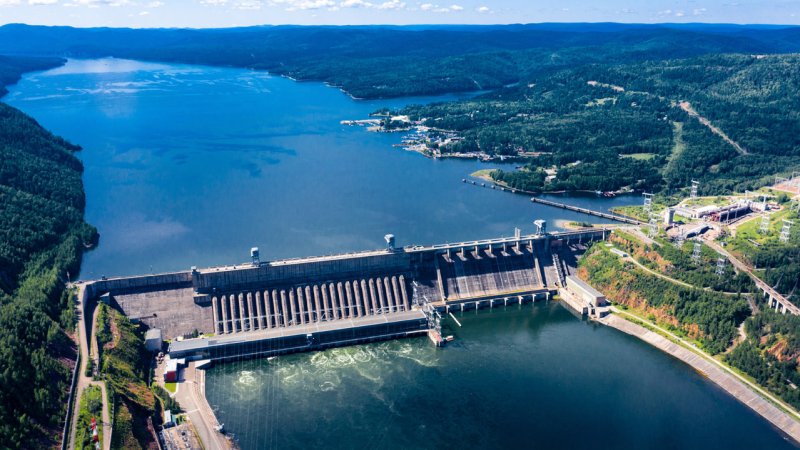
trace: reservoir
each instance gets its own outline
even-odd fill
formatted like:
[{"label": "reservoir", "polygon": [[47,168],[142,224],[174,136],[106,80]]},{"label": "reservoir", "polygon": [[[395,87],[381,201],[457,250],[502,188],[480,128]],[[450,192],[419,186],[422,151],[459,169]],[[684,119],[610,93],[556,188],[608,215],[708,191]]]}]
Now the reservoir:
[{"label": "reservoir", "polygon": [[[515,226],[531,233],[533,219],[546,219],[553,228],[567,221],[597,221],[592,217],[531,203],[527,197],[466,185],[460,179],[489,165],[474,161],[432,160],[394,147],[401,135],[369,133],[360,128],[341,126],[340,120],[366,118],[374,109],[455,98],[451,97],[356,102],[335,89],[316,83],[299,83],[249,70],[104,60],[70,60],[65,67],[25,76],[4,100],[36,118],[43,126],[83,147],[88,221],[99,228],[100,246],[85,255],[82,278],[159,272],[245,261],[251,246],[260,246],[263,260],[380,248],[385,233],[396,233],[399,245],[436,243],[512,235]],[[273,448],[706,448],[763,449],[794,448],[764,420],[685,365],[630,336],[577,319],[559,303],[541,303],[465,313],[458,317],[462,328],[448,321],[446,332],[457,337],[452,346],[437,350],[424,338],[370,344],[320,352],[220,364],[208,371],[206,393],[219,418],[245,450]],[[569,202],[596,209],[641,202],[639,196],[611,198],[569,198]]]},{"label": "reservoir", "polygon": [[[84,256],[82,279],[170,271],[247,261],[250,247],[259,246],[263,260],[382,248],[384,234],[395,233],[399,245],[442,243],[513,235],[514,226],[531,233],[534,219],[569,221],[597,222],[597,218],[532,204],[527,197],[465,185],[461,180],[476,170],[493,166],[474,161],[432,160],[391,146],[401,142],[400,134],[367,133],[365,128],[342,126],[340,120],[365,118],[379,108],[454,98],[417,98],[383,101],[354,101],[337,90],[318,83],[300,83],[250,70],[159,64],[111,59],[69,61],[64,67],[23,77],[4,100],[36,118],[44,127],[85,148],[79,155],[85,164],[86,220],[100,230],[100,246]],[[599,209],[642,201],[639,196],[608,199],[589,197],[574,202]]]}]

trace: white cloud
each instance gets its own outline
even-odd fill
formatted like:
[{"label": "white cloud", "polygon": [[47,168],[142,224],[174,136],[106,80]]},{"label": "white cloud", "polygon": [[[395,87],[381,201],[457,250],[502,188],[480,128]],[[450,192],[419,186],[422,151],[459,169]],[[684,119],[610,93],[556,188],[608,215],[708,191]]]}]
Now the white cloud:
[{"label": "white cloud", "polygon": [[704,15],[707,11],[707,9],[705,8],[697,8],[693,10],[692,14],[695,16],[699,16]]},{"label": "white cloud", "polygon": [[374,6],[372,3],[361,0],[346,0],[341,2],[338,6],[342,8],[369,8]]},{"label": "white cloud", "polygon": [[491,11],[489,7],[485,6],[481,6],[477,8],[476,11],[480,13],[487,13]]},{"label": "white cloud", "polygon": [[235,8],[241,10],[257,10],[261,9],[262,5],[260,0],[245,0],[235,3],[234,6]]},{"label": "white cloud", "polygon": [[150,14],[150,12],[148,11],[142,11],[137,15],[142,16],[146,16]]},{"label": "white cloud", "polygon": [[7,6],[18,5],[20,4],[20,0],[0,0],[0,6]]},{"label": "white cloud", "polygon": [[163,2],[159,1],[152,1],[144,5],[148,8],[157,8],[161,7],[165,5]]},{"label": "white cloud", "polygon": [[28,4],[31,5],[51,5],[59,2],[57,1],[59,0],[28,0]]},{"label": "white cloud", "polygon": [[[463,6],[455,4],[448,6],[441,6],[437,4],[426,3],[419,6],[419,9],[423,11],[428,11],[438,13],[460,12],[464,10]],[[486,9],[488,12],[488,7],[481,7]],[[484,10],[480,12],[485,12]],[[479,10],[482,8],[478,8]]]},{"label": "white cloud", "polygon": [[338,6],[337,3],[331,0],[271,0],[268,2],[270,6],[282,6],[286,11],[307,10],[312,10],[326,8],[334,8]]},{"label": "white cloud", "polygon": [[131,5],[133,3],[129,0],[73,0],[69,3],[65,3],[64,6],[73,7],[83,6],[91,8],[97,8],[103,6],[112,6],[114,7]]},{"label": "white cloud", "polygon": [[380,4],[381,5],[377,5],[377,9],[387,10],[404,9],[407,4],[399,0],[391,0]]}]

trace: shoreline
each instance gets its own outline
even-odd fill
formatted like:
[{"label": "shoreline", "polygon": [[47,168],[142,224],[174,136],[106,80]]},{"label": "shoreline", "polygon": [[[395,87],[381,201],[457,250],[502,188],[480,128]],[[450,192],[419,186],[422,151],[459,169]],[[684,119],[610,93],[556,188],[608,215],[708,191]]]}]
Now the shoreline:
[{"label": "shoreline", "polygon": [[[732,373],[720,367],[721,363],[712,363],[705,357],[671,341],[658,333],[626,319],[616,313],[597,320],[597,322],[637,338],[690,366],[720,388],[769,422],[783,434],[793,440],[796,444],[800,444],[800,422],[791,415],[757,392]],[[784,403],[777,399],[778,404]],[[773,397],[765,391],[768,397]]]},{"label": "shoreline", "polygon": [[[547,195],[572,195],[577,194],[596,195],[596,191],[584,190],[579,190],[569,191],[565,190],[549,191],[535,192],[514,188],[504,182],[493,179],[489,174],[496,169],[481,169],[470,174],[470,177],[479,179],[486,182],[491,183],[508,190],[515,191],[514,193],[519,193],[532,196]],[[635,194],[637,191],[627,191],[620,190],[611,192],[616,196]],[[622,214],[614,213],[625,217],[629,217]]]}]

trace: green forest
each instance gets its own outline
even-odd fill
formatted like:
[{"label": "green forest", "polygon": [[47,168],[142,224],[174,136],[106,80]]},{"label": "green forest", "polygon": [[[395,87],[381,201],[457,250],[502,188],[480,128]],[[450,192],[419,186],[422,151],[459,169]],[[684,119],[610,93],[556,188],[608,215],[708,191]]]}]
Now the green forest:
[{"label": "green forest", "polygon": [[[81,177],[83,165],[74,155],[79,148],[44,130],[36,121],[8,105],[0,103],[0,448],[49,448],[59,441],[66,408],[66,399],[71,373],[76,357],[76,348],[70,336],[74,327],[74,314],[70,293],[64,289],[67,273],[78,274],[82,251],[97,241],[96,230],[83,221],[85,199]],[[1,57],[0,64],[2,86],[15,82],[23,71],[43,69],[61,64],[62,59],[45,59]]]},{"label": "green forest", "polygon": [[[754,378],[758,383],[796,408],[800,407],[800,395],[795,386],[800,385],[800,316],[777,313],[768,307],[759,294],[752,295],[757,309],[751,310],[742,296],[758,291],[745,274],[733,274],[730,266],[726,277],[718,277],[713,272],[715,252],[704,246],[700,263],[690,261],[691,243],[680,249],[668,244],[649,246],[622,232],[614,232],[612,243],[649,268],[699,287],[695,289],[684,288],[646,273],[624,262],[602,245],[592,247],[580,264],[581,274],[623,308],[630,308],[678,334],[698,341],[707,352],[721,355],[725,362]],[[745,339],[738,339],[736,328],[744,322]],[[701,289],[710,288],[727,294]]]},{"label": "green forest", "polygon": [[[438,149],[445,153],[481,152],[493,156],[512,156],[517,168],[492,172],[494,180],[528,191],[587,191],[646,190],[670,196],[685,190],[691,179],[701,180],[701,196],[756,189],[800,166],[800,28],[692,25],[542,24],[480,27],[448,26],[390,27],[257,27],[210,30],[174,29],[88,29],[10,25],[0,27],[0,53],[31,56],[0,56],[0,95],[25,72],[58,66],[65,56],[83,58],[109,57],[251,68],[297,79],[327,82],[358,98],[372,99],[468,92],[472,95],[452,102],[409,106],[391,113],[406,114],[434,129],[455,132],[460,138]],[[97,231],[84,221],[83,165],[75,155],[81,148],[52,134],[20,111],[0,102],[0,448],[52,448],[59,443],[70,373],[75,360],[73,299],[64,282],[79,271],[82,252],[97,244]],[[723,357],[796,406],[800,406],[798,360],[800,356],[799,318],[764,312],[753,316],[742,294],[753,287],[745,277],[733,275],[725,282],[688,260],[689,248],[626,248],[645,266],[701,288],[686,288],[655,277],[595,245],[581,262],[580,274],[618,303],[641,312],[664,326],[695,341],[711,354],[721,354],[735,342],[738,327],[744,320],[748,338]],[[142,419],[165,403],[163,392],[147,389],[139,328],[111,310],[103,319],[120,333],[116,343],[112,333],[102,333],[103,368],[115,397],[115,446],[123,448],[147,443]],[[795,236],[788,246],[763,245],[747,256],[783,292],[794,291],[800,278],[800,248]],[[695,111],[729,136],[739,146],[731,145],[692,115]]]},{"label": "green forest", "polygon": [[[503,170],[492,174],[497,181],[528,191],[612,191],[628,188],[671,194],[685,188],[692,178],[702,180],[701,194],[715,194],[764,186],[774,175],[800,168],[800,140],[798,55],[800,51],[800,27],[745,27],[722,25],[533,24],[500,26],[328,27],[270,26],[209,30],[84,28],[14,25],[0,26],[0,51],[57,57],[115,57],[259,69],[300,80],[324,81],[358,98],[368,99],[478,91],[478,97],[426,106],[411,106],[401,111],[436,128],[458,132],[462,139],[439,149],[445,153],[482,152],[491,155],[515,155],[527,151],[540,156],[524,158],[523,170]],[[716,125],[744,150],[739,151],[681,108],[682,102]],[[550,179],[544,171],[558,172]]]},{"label": "green forest", "polygon": [[[491,175],[497,181],[532,192],[589,190],[612,191],[626,188],[671,194],[685,188],[693,178],[701,181],[701,194],[710,195],[755,189],[771,182],[776,174],[786,174],[800,166],[800,100],[795,94],[800,86],[799,55],[712,55],[678,60],[640,62],[632,64],[591,64],[538,75],[514,86],[501,89],[468,100],[407,107],[397,112],[434,128],[458,132],[462,140],[438,149],[444,153],[483,152],[489,155],[517,155],[522,152],[535,153],[520,170],[498,170]],[[683,101],[722,130],[747,153],[742,153],[680,107]],[[544,169],[556,170],[555,178],[547,179]]]},{"label": "green forest", "polygon": [[611,253],[602,246],[594,245],[581,261],[579,274],[607,296],[612,301],[640,311],[661,325],[677,333],[698,341],[706,351],[712,354],[722,353],[730,345],[737,333],[736,327],[748,317],[749,311],[746,301],[739,296],[731,296],[696,288],[686,288],[641,271],[630,263],[623,262],[618,256]]},{"label": "green forest", "polygon": [[798,358],[800,358],[800,317],[788,314],[779,314],[766,307],[758,314],[746,319],[745,328],[748,337],[724,357],[726,362],[750,375],[760,384],[779,396],[795,408],[800,408],[800,393],[796,388],[800,383],[800,371],[798,367]]}]

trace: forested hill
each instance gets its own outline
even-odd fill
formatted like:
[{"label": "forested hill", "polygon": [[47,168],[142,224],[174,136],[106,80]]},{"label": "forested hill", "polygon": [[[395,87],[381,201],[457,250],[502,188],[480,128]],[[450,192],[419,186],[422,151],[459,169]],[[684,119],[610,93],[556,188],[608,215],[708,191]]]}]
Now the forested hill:
[{"label": "forested hill", "polygon": [[434,94],[448,92],[495,89],[549,71],[591,63],[620,63],[681,58],[717,53],[783,53],[800,51],[800,27],[756,27],[712,25],[538,24],[499,26],[330,27],[274,26],[204,30],[182,29],[134,29],[49,27],[16,25],[0,26],[0,54],[46,55],[64,57],[98,57],[109,56],[150,60],[259,68],[298,79],[324,81],[343,88],[356,97],[371,98]]},{"label": "forested hill", "polygon": [[[85,199],[82,181],[82,164],[74,154],[80,148],[44,130],[35,120],[16,109],[0,102],[0,448],[52,448],[59,438],[64,417],[69,379],[75,359],[75,347],[67,333],[74,328],[74,312],[64,285],[67,270],[76,275],[84,245],[96,242],[96,230],[83,221]],[[16,81],[22,72],[60,65],[64,60],[8,57],[0,57],[0,88],[4,93],[6,84]]]},{"label": "forested hill", "polygon": [[14,56],[12,57],[0,55],[0,98],[7,93],[6,86],[16,83],[24,72],[28,72],[48,69],[63,64],[63,58],[55,57],[32,57]]},{"label": "forested hill", "polygon": [[[592,64],[527,78],[521,83],[473,99],[456,102],[410,107],[401,112],[432,127],[456,132],[463,139],[438,147],[441,153],[481,152],[490,155],[539,155],[529,159],[524,171],[494,173],[496,179],[517,188],[533,191],[578,190],[607,191],[628,187],[670,194],[687,187],[692,179],[702,180],[701,193],[709,195],[756,188],[772,182],[775,176],[800,169],[800,82],[800,56],[795,54],[777,55],[744,55],[707,55],[694,58],[621,64]],[[717,134],[703,119],[726,135]]]}]

